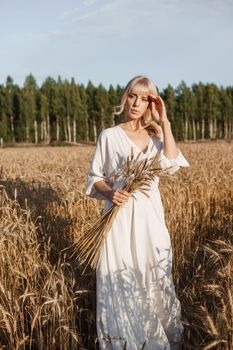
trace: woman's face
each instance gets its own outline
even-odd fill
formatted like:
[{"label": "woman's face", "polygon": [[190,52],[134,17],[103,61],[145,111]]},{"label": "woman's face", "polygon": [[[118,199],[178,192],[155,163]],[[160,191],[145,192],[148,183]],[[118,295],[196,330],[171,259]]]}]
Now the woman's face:
[{"label": "woman's face", "polygon": [[149,103],[148,96],[145,94],[136,93],[136,89],[135,91],[134,87],[128,95],[127,98],[125,105],[125,111],[126,115],[129,120],[135,120],[141,118],[144,113],[147,109],[149,105]]}]

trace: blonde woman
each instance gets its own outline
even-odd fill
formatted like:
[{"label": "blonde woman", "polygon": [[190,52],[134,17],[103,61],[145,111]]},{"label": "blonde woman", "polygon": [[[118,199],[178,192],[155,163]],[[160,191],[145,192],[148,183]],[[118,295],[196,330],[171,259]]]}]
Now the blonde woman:
[{"label": "blonde woman", "polygon": [[180,304],[176,296],[172,276],[172,253],[170,237],[164,219],[164,211],[158,186],[159,177],[152,182],[149,194],[149,198],[139,191],[132,195],[121,189],[124,179],[119,179],[114,182],[114,175],[132,150],[137,155],[141,158],[151,157],[159,152],[161,168],[173,167],[168,171],[172,174],[181,167],[186,167],[190,165],[176,145],[163,101],[159,95],[153,82],[145,76],[137,76],[130,81],[124,90],[120,106],[115,107],[115,114],[124,113],[125,118],[124,122],[116,126],[105,129],[99,135],[94,155],[89,170],[86,187],[86,194],[97,199],[104,199],[104,211],[114,204],[121,207],[104,243],[97,266],[96,273],[97,282],[96,297],[97,304],[96,323],[100,349],[116,350],[120,349],[135,350],[143,349],[148,350],[179,350],[183,328],[180,318]]}]

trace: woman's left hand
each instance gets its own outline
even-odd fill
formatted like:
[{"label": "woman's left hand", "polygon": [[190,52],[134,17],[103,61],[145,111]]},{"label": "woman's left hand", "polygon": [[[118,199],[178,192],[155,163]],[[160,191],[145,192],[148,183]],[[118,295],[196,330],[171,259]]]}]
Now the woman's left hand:
[{"label": "woman's left hand", "polygon": [[164,102],[160,96],[157,96],[150,94],[149,93],[148,97],[150,101],[150,107],[152,114],[153,118],[161,125],[165,122],[168,121],[166,110],[166,108]]}]

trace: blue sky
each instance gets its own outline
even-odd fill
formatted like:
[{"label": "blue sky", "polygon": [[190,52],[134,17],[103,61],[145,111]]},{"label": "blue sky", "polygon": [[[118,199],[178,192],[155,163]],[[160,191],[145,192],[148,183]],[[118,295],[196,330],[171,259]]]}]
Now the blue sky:
[{"label": "blue sky", "polygon": [[119,84],[123,86],[133,77],[140,74],[145,74],[155,82],[159,89],[166,87],[169,83],[175,88],[183,79],[188,85],[201,81],[205,83],[210,82],[225,86],[233,85],[233,0],[94,0],[0,0],[0,83],[4,83],[7,75],[11,75],[16,83],[22,85],[26,76],[30,73],[34,74],[39,86],[49,74],[56,79],[59,74],[64,79],[74,77],[77,82],[86,84],[89,79],[96,85],[101,83],[106,86]]}]

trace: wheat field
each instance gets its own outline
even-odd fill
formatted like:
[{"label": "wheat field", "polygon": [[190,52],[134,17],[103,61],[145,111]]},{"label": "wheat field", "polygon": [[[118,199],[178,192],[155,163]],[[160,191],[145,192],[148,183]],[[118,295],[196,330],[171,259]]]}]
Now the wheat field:
[{"label": "wheat field", "polygon": [[[6,148],[0,149],[0,336],[0,349],[38,349],[43,350],[98,349],[95,326],[95,273],[89,269],[83,276],[72,246],[87,222],[91,225],[92,220],[100,213],[103,202],[85,197],[85,182],[90,160],[94,151],[94,146],[81,145],[76,147],[34,147]],[[166,222],[172,239],[173,251],[173,277],[178,297],[182,307],[182,317],[185,327],[182,349],[210,349],[233,350],[233,344],[233,191],[233,142],[213,141],[200,143],[177,143],[191,167],[180,169],[175,175],[176,181],[160,180],[160,186],[165,212]]]}]

